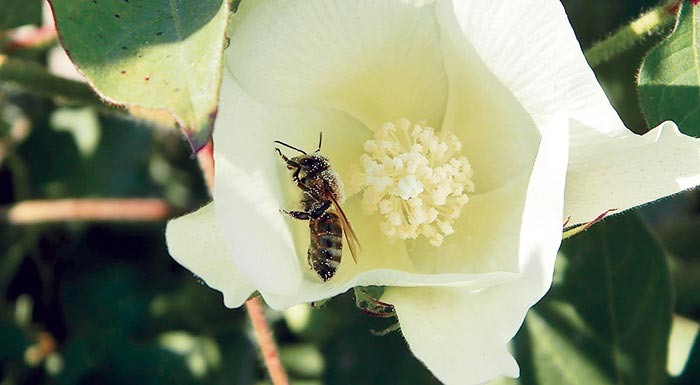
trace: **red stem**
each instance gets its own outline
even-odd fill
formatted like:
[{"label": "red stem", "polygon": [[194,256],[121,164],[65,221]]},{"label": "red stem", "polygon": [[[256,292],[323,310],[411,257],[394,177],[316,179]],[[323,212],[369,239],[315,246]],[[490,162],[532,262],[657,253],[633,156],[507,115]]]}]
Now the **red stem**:
[{"label": "red stem", "polygon": [[0,208],[0,221],[5,221],[16,225],[67,221],[156,221],[166,219],[172,211],[170,206],[163,200],[159,199],[60,199],[58,200],[35,200],[23,201],[4,208]]},{"label": "red stem", "polygon": [[47,25],[45,26],[35,28],[29,32],[21,33],[16,30],[7,31],[4,35],[7,39],[3,46],[3,50],[9,52],[24,49],[29,49],[41,46],[57,40],[57,34],[53,25]]},{"label": "red stem", "polygon": [[258,296],[252,298],[245,303],[246,309],[254,329],[255,335],[260,347],[264,361],[273,384],[276,385],[289,385],[286,373],[278,355],[275,342],[273,338],[268,324],[263,313],[263,305]]}]

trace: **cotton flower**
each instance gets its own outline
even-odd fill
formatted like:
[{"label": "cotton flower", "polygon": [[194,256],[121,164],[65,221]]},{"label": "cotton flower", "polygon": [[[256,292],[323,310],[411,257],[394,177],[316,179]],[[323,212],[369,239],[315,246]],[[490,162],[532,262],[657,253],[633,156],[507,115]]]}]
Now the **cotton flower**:
[{"label": "cotton flower", "polygon": [[[683,134],[669,121],[640,137],[627,130],[610,105],[583,56],[560,3],[554,0],[486,1],[482,0],[424,1],[359,0],[283,1],[244,1],[232,22],[231,44],[227,50],[218,120],[214,135],[216,171],[214,201],[198,211],[170,222],[166,234],[171,256],[222,293],[226,307],[239,307],[256,289],[270,306],[280,310],[295,304],[329,298],[357,285],[386,285],[382,300],[395,305],[403,335],[414,354],[445,384],[479,384],[500,375],[518,376],[518,366],[505,347],[522,323],[528,309],[549,290],[564,218],[570,217],[570,224],[587,222],[608,209],[624,210],[700,184],[700,142]],[[356,264],[346,252],[334,278],[325,283],[307,266],[308,223],[284,216],[279,209],[299,209],[300,192],[274,148],[276,139],[313,153],[322,130],[322,150],[347,186],[343,206],[363,246]]]}]

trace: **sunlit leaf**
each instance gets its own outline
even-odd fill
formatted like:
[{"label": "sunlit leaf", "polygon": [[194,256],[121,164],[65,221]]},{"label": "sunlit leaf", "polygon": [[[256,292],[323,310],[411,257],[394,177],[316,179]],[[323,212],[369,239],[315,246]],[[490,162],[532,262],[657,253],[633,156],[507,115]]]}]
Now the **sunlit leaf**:
[{"label": "sunlit leaf", "polygon": [[299,344],[291,344],[281,347],[279,352],[281,361],[289,374],[293,376],[304,377],[313,377],[317,378],[322,374],[324,359],[317,347],[312,344],[307,344],[301,343]]},{"label": "sunlit leaf", "polygon": [[216,114],[228,9],[228,2],[220,0],[186,1],[150,1],[62,0],[51,2],[62,44],[75,64],[102,97],[112,103],[169,111],[188,136],[192,145],[196,149],[202,146],[209,137]]},{"label": "sunlit leaf", "polygon": [[679,376],[687,366],[693,346],[694,342],[699,334],[700,328],[700,324],[690,319],[679,316],[674,316],[669,341],[669,348],[667,368],[669,373],[673,376]]},{"label": "sunlit leaf", "polygon": [[700,7],[687,1],[683,3],[677,26],[671,35],[650,52],[643,62],[638,78],[640,102],[646,119],[649,125],[653,127],[666,120],[672,120],[677,123],[681,130],[686,134],[700,137]]},{"label": "sunlit leaf", "polygon": [[671,384],[676,385],[694,385],[700,383],[700,335],[698,335],[693,342],[693,347],[691,351],[683,373],[677,378],[672,381]]}]

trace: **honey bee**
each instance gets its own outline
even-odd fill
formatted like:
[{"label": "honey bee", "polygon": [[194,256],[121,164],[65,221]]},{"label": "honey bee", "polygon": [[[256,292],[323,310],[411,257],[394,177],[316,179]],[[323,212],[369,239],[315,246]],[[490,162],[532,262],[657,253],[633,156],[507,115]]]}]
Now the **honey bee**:
[{"label": "honey bee", "polygon": [[340,180],[327,158],[320,154],[322,139],[322,132],[319,137],[318,149],[314,152],[309,154],[302,150],[280,141],[273,142],[303,154],[289,159],[276,147],[276,151],[286,164],[287,168],[292,171],[292,180],[302,192],[301,204],[302,210],[280,210],[285,214],[299,220],[309,220],[310,242],[307,254],[307,260],[310,266],[319,276],[323,281],[327,281],[333,277],[341,261],[343,243],[342,238],[344,233],[353,260],[357,262],[358,239],[339,202],[343,200]]}]

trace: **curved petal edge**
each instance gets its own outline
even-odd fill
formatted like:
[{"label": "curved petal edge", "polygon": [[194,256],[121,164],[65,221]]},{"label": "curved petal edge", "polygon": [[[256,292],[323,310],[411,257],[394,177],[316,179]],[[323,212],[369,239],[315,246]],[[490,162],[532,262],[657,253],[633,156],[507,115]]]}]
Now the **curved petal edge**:
[{"label": "curved petal edge", "polygon": [[207,285],[223,294],[225,307],[234,308],[241,306],[254,291],[253,287],[240,275],[223,240],[216,222],[213,204],[209,204],[190,214],[169,221],[166,230],[166,240],[169,252],[176,261],[205,281]]},{"label": "curved petal edge", "polygon": [[700,184],[700,139],[691,137],[681,133],[675,123],[667,121],[643,135],[608,136],[579,122],[572,123],[571,149],[567,179],[565,207],[565,215],[570,216],[570,225],[588,222],[607,210],[614,209],[616,213],[692,188]]}]

